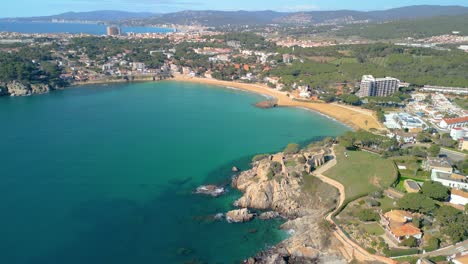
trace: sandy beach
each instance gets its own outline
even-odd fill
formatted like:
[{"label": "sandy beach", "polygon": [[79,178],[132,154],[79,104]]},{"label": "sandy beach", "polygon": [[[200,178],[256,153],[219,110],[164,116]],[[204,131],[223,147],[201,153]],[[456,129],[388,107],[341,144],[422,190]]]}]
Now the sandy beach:
[{"label": "sandy beach", "polygon": [[234,82],[203,78],[194,78],[183,76],[176,76],[169,80],[177,81],[199,83],[221,86],[238,88],[239,89],[265,95],[276,98],[278,106],[289,107],[296,107],[303,108],[315,111],[337,120],[355,129],[361,129],[368,130],[372,128],[379,129],[383,129],[383,126],[378,121],[373,111],[368,110],[356,107],[337,104],[331,104],[316,102],[309,102],[293,100],[292,98],[288,97],[286,93],[272,89],[265,85]]}]

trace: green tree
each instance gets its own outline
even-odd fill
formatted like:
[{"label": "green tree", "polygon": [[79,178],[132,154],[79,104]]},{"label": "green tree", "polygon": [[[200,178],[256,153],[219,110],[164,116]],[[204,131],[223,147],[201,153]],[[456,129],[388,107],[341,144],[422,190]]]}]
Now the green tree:
[{"label": "green tree", "polygon": [[357,218],[358,216],[359,220],[366,222],[372,221],[376,221],[380,219],[380,215],[373,210],[369,209],[363,209],[357,213]]},{"label": "green tree", "polygon": [[428,154],[432,157],[435,157],[439,155],[440,151],[440,146],[434,144],[430,146],[428,150]]},{"label": "green tree", "polygon": [[421,188],[421,192],[425,195],[433,199],[440,201],[446,201],[449,197],[449,188],[448,188],[437,182],[425,182]]},{"label": "green tree", "polygon": [[414,237],[410,237],[401,242],[401,245],[408,247],[416,247],[417,245],[417,241]]},{"label": "green tree", "polygon": [[435,201],[423,194],[419,193],[408,193],[403,196],[397,203],[399,207],[403,209],[408,210],[415,212],[426,213],[430,213],[434,211],[437,207]]}]

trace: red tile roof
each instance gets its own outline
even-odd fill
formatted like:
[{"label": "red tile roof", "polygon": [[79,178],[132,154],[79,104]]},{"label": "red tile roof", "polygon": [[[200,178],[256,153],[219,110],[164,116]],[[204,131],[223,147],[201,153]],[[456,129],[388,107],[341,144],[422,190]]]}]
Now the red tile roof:
[{"label": "red tile roof", "polygon": [[453,124],[459,123],[468,122],[468,116],[464,116],[466,117],[452,118],[445,118],[443,119],[448,125]]}]

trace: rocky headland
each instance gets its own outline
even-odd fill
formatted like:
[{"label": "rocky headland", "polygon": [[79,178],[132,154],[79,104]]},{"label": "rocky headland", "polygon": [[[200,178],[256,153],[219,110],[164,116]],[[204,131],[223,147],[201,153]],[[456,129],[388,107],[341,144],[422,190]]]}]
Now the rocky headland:
[{"label": "rocky headland", "polygon": [[339,251],[339,242],[335,240],[323,223],[325,214],[334,208],[339,194],[335,188],[310,175],[311,171],[326,161],[328,152],[327,148],[308,148],[297,153],[291,154],[280,153],[273,155],[268,155],[252,163],[252,169],[242,172],[232,179],[232,185],[244,194],[234,204],[242,209],[229,212],[238,218],[240,222],[249,221],[253,216],[248,209],[268,211],[260,214],[257,218],[265,220],[281,216],[288,220],[280,228],[290,231],[292,235],[287,239],[274,247],[264,251],[246,260],[245,263],[269,263],[273,264],[280,263],[346,263]]},{"label": "rocky headland", "polygon": [[54,90],[54,88],[47,84],[33,84],[25,83],[17,81],[12,81],[10,82],[4,83],[0,83],[0,96],[26,96],[34,94],[41,94],[46,93],[52,90]]}]

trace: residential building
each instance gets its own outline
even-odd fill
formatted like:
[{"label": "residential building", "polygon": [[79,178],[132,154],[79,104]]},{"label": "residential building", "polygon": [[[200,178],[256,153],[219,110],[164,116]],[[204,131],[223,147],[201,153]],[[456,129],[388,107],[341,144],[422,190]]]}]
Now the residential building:
[{"label": "residential building", "polygon": [[381,218],[381,222],[386,228],[386,234],[390,239],[400,243],[406,239],[413,237],[416,239],[420,240],[423,234],[422,231],[411,223],[413,219],[411,213],[401,210],[393,210],[384,214]]},{"label": "residential building", "polygon": [[423,168],[427,171],[435,170],[442,171],[447,173],[451,173],[453,172],[453,168],[451,164],[448,160],[447,158],[431,157],[427,157],[427,158],[423,163]]},{"label": "residential building", "polygon": [[390,96],[399,90],[400,80],[391,77],[379,78],[375,78],[371,75],[363,75],[360,86],[360,90],[358,94],[361,97],[375,96],[380,97]]},{"label": "residential building", "polygon": [[466,127],[455,127],[450,130],[450,135],[452,139],[457,141],[464,138],[466,136],[468,136],[468,128]]},{"label": "residential building", "polygon": [[465,206],[467,203],[468,205],[468,192],[461,190],[455,189],[451,189],[450,202],[451,203],[453,204]]},{"label": "residential building", "polygon": [[133,62],[132,65],[132,69],[134,70],[143,71],[145,68],[145,64],[140,62]]},{"label": "residential building", "polygon": [[467,176],[455,173],[449,173],[445,171],[441,171],[439,170],[433,169],[431,173],[431,180],[437,182],[441,183],[443,185],[451,188],[460,189],[467,189],[468,191],[468,180]]},{"label": "residential building", "polygon": [[468,150],[468,137],[465,137],[459,140],[459,149],[463,151],[464,150]]},{"label": "residential building", "polygon": [[457,127],[464,127],[468,125],[468,116],[463,116],[465,117],[451,118],[445,118],[441,121],[439,126],[444,129],[451,129]]},{"label": "residential building", "polygon": [[464,95],[468,95],[468,88],[460,87],[449,87],[435,86],[425,85],[421,90],[421,91],[428,92],[438,92],[446,94],[453,94]]},{"label": "residential building", "polygon": [[462,253],[458,255],[457,255],[452,259],[450,260],[455,264],[468,264],[468,251],[466,251]]},{"label": "residential building", "polygon": [[107,35],[110,36],[117,36],[121,35],[121,29],[119,27],[115,26],[108,26],[107,29]]}]

